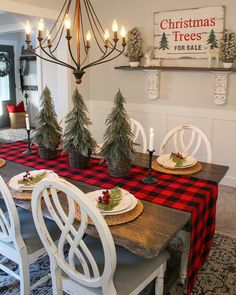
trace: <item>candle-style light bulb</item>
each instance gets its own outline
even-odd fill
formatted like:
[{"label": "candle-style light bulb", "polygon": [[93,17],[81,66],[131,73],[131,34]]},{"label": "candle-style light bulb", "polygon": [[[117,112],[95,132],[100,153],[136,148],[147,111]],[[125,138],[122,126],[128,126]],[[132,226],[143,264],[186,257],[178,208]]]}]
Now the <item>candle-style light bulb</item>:
[{"label": "candle-style light bulb", "polygon": [[46,36],[48,44],[49,46],[51,43],[51,36],[49,30],[46,31]]},{"label": "candle-style light bulb", "polygon": [[118,39],[118,34],[117,36],[118,30],[118,25],[116,20],[114,19],[112,26],[113,35],[114,37],[113,38],[116,42]]},{"label": "candle-style light bulb", "polygon": [[30,130],[30,126],[29,117],[27,113],[25,116],[26,129],[29,130]]},{"label": "candle-style light bulb", "polygon": [[32,41],[30,40],[31,26],[29,21],[28,19],[25,26],[26,36],[26,42],[29,46],[29,43]]},{"label": "candle-style light bulb", "polygon": [[31,26],[29,20],[27,20],[25,27],[25,31],[27,35],[31,33]]},{"label": "candle-style light bulb", "polygon": [[88,31],[86,35],[86,46],[89,47],[90,47],[90,42],[92,37],[90,31]]},{"label": "candle-style light bulb", "polygon": [[41,18],[38,24],[38,29],[39,31],[43,31],[44,29],[44,22],[43,18]]},{"label": "candle-style light bulb", "polygon": [[38,37],[39,41],[42,41],[43,37],[44,23],[44,22],[43,18],[41,18],[38,24]]},{"label": "candle-style light bulb", "polygon": [[107,28],[104,35],[105,42],[106,41],[108,40],[110,35],[109,36],[109,32]]},{"label": "candle-style light bulb", "polygon": [[125,39],[126,35],[126,31],[123,25],[122,26],[120,33],[120,34],[122,38],[122,45],[125,46],[126,44],[126,40]]},{"label": "candle-style light bulb", "polygon": [[66,14],[64,21],[65,28],[67,29],[71,29],[71,20],[68,14]]}]

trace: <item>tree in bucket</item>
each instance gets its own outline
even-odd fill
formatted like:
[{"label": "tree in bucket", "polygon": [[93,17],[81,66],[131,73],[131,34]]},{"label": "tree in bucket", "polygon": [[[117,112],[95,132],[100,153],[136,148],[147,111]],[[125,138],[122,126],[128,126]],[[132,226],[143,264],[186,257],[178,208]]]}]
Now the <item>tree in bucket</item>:
[{"label": "tree in bucket", "polygon": [[129,119],[128,115],[124,107],[125,99],[122,95],[121,91],[119,90],[115,97],[114,102],[114,106],[111,112],[106,119],[106,123],[107,127],[104,134],[104,141],[102,149],[102,153],[105,161],[106,159],[108,166],[109,174],[114,177],[128,177],[131,165],[131,159],[133,155],[134,151],[133,142],[133,136]]},{"label": "tree in bucket", "polygon": [[57,149],[59,145],[61,138],[61,129],[57,121],[57,116],[55,110],[52,96],[50,91],[48,87],[46,86],[43,91],[40,100],[41,104],[41,108],[36,118],[36,129],[35,134],[33,138],[33,142],[39,146],[39,153],[41,158],[49,159],[53,159],[57,157]]},{"label": "tree in bucket", "polygon": [[73,109],[67,114],[65,122],[65,131],[63,137],[63,151],[68,151],[69,155],[69,163],[71,167],[76,168],[85,168],[88,166],[91,153],[94,151],[97,145],[95,140],[92,137],[91,133],[88,128],[89,125],[91,125],[91,122],[87,115],[88,111],[86,106],[81,95],[76,88],[73,94],[72,99],[73,105]]},{"label": "tree in bucket", "polygon": [[140,63],[141,57],[143,56],[142,45],[142,37],[140,32],[138,28],[136,27],[133,28],[133,29],[128,32],[128,38],[127,43],[125,56],[129,57],[129,63],[131,67],[138,67]]}]

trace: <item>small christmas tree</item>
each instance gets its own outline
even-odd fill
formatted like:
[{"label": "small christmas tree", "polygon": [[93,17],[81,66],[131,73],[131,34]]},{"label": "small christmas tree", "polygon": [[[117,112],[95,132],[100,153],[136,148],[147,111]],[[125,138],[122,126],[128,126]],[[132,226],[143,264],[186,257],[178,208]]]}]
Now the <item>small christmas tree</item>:
[{"label": "small christmas tree", "polygon": [[127,40],[126,51],[125,55],[131,59],[129,60],[138,60],[143,56],[142,45],[142,37],[140,32],[137,27],[135,27],[127,33]]},{"label": "small christmas tree", "polygon": [[168,44],[168,40],[166,36],[165,32],[163,32],[162,37],[160,43],[159,49],[166,50],[164,49],[169,49]]},{"label": "small christmas tree", "polygon": [[234,33],[225,30],[223,37],[220,43],[220,51],[221,59],[224,61],[233,62],[236,56],[236,49]]},{"label": "small christmas tree", "polygon": [[211,49],[216,48],[218,48],[218,41],[215,34],[214,30],[212,29],[209,35],[209,37],[207,41],[207,44],[211,46],[210,47]]},{"label": "small christmas tree", "polygon": [[122,95],[121,91],[119,90],[115,97],[114,102],[114,106],[111,113],[108,116],[106,123],[107,127],[104,134],[104,143],[102,149],[102,153],[105,160],[112,162],[112,166],[115,167],[118,165],[121,160],[126,159],[126,160],[131,158],[134,151],[133,144],[133,136],[129,119],[128,115],[124,107],[124,103],[126,103],[125,99]]},{"label": "small christmas tree", "polygon": [[48,149],[55,150],[58,148],[61,138],[61,129],[58,124],[57,119],[57,115],[56,115],[52,96],[50,91],[48,87],[46,86],[42,93],[40,101],[41,103],[41,107],[40,111],[36,117],[37,126],[34,137],[33,138],[33,142],[39,145],[39,147],[44,147]]},{"label": "small christmas tree", "polygon": [[76,88],[72,96],[73,108],[70,113],[67,114],[65,122],[66,125],[65,130],[63,137],[63,151],[69,151],[74,150],[78,153],[86,157],[90,156],[91,152],[95,149],[97,145],[95,140],[92,137],[91,133],[87,127],[92,124],[87,114],[88,111],[86,106],[81,95]]}]

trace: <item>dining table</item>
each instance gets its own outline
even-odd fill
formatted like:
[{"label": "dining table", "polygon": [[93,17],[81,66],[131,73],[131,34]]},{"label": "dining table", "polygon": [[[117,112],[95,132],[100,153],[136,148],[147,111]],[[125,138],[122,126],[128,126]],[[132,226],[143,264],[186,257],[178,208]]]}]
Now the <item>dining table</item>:
[{"label": "dining table", "polygon": [[[115,244],[121,246],[138,255],[147,258],[151,258],[158,255],[158,253],[166,249],[171,240],[175,237],[178,232],[183,229],[190,230],[191,226],[191,212],[184,211],[154,203],[146,200],[141,200],[144,209],[141,215],[131,222],[110,226],[110,228]],[[210,180],[218,185],[228,171],[228,166],[201,162],[202,167],[201,171],[194,175],[195,178]],[[6,165],[0,169],[0,174],[7,183],[14,176],[22,172],[31,170],[35,170],[30,164],[28,165],[24,162],[20,163],[6,158]],[[85,193],[101,189],[101,187],[93,184],[64,177],[67,180],[75,185]],[[142,167],[148,167],[149,157],[148,159],[148,154],[140,153],[136,153],[132,164]],[[31,210],[31,202],[27,200],[14,199],[17,206],[22,207],[28,210]],[[96,236],[96,229],[92,226],[88,226],[86,234],[93,236]],[[61,202],[66,208],[66,203],[62,196]],[[3,159],[4,154],[1,150],[1,144],[0,146],[0,155]],[[50,218],[50,214],[45,211],[46,217]],[[173,273],[170,278],[173,282]],[[164,291],[168,292],[169,287]],[[51,169],[49,164],[48,169]]]}]

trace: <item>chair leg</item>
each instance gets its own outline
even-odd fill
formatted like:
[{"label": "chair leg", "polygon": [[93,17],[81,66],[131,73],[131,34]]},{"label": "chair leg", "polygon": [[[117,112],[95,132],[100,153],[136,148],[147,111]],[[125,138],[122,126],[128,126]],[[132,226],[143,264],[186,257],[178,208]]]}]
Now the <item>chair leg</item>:
[{"label": "chair leg", "polygon": [[24,255],[22,255],[22,259],[19,263],[19,267],[20,281],[20,295],[29,295],[30,293],[30,278],[29,269],[29,265],[27,257],[27,254],[24,258]]},{"label": "chair leg", "polygon": [[164,286],[164,276],[166,268],[166,262],[164,262],[158,269],[158,274],[155,281],[155,295],[161,295],[163,294]]},{"label": "chair leg", "polygon": [[52,285],[53,295],[63,295],[62,279],[62,275],[61,270],[58,266],[55,261],[50,259],[50,265],[51,273]]}]

